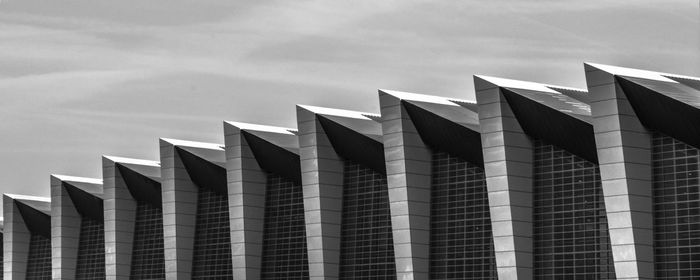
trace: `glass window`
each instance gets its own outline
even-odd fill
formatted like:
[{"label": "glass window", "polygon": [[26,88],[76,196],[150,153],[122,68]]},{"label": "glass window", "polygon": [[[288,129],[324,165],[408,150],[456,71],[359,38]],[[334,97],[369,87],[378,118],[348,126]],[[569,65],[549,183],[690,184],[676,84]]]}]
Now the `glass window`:
[{"label": "glass window", "polygon": [[680,141],[657,132],[654,132],[652,137],[653,198],[654,204],[654,229],[655,267],[656,279],[696,279],[700,277],[700,187],[699,183],[700,179],[698,162],[700,162],[700,154],[699,150]]},{"label": "glass window", "polygon": [[165,279],[164,251],[163,232],[163,216],[161,208],[153,206],[146,202],[138,201],[137,204],[133,246],[132,252],[131,275],[130,279]]},{"label": "glass window", "polygon": [[26,279],[28,280],[51,279],[52,275],[51,260],[51,239],[37,234],[31,233],[29,247],[29,253],[27,263]]},{"label": "glass window", "polygon": [[104,226],[103,221],[94,220],[86,217],[82,217],[79,237],[78,256],[76,272],[76,279],[105,279],[105,254],[104,231]]},{"label": "glass window", "polygon": [[294,184],[291,180],[269,173],[267,177],[266,189],[265,222],[263,238],[262,279],[266,280],[273,279],[309,279],[304,212],[302,186]]},{"label": "glass window", "polygon": [[212,190],[200,187],[198,193],[197,211],[195,233],[193,258],[192,279],[233,279],[230,234],[229,208],[227,195],[217,193]]},{"label": "glass window", "polygon": [[395,279],[396,277],[387,184],[386,176],[359,164],[346,160],[344,164],[343,203],[341,243],[340,279]]},{"label": "glass window", "polygon": [[497,279],[495,260],[491,228],[490,213],[484,173],[483,169],[460,158],[443,152],[432,152],[431,191],[430,279]]},{"label": "glass window", "polygon": [[536,279],[615,279],[614,266],[608,232],[604,200],[598,166],[562,149],[539,140],[534,140],[534,179],[533,200],[534,263]]}]

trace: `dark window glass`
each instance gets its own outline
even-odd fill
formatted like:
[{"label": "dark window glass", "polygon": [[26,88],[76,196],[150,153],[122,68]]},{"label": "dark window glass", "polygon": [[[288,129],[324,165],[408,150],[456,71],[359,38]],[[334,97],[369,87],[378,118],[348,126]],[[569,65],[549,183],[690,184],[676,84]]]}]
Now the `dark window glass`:
[{"label": "dark window glass", "polygon": [[344,164],[343,193],[343,207],[341,231],[341,246],[340,279],[395,279],[396,277],[387,184],[386,176],[362,165],[346,160]]},{"label": "dark window glass", "polygon": [[266,189],[265,222],[263,240],[262,279],[309,279],[307,253],[302,186],[294,184],[292,181],[273,174],[268,174]]},{"label": "dark window glass", "polygon": [[105,274],[104,225],[102,221],[98,221],[83,217],[81,223],[79,239],[78,255],[76,273],[76,279],[105,279]]},{"label": "dark window glass", "polygon": [[217,193],[209,189],[200,187],[198,193],[196,224],[194,246],[193,258],[192,279],[233,279],[229,219],[229,210],[228,199],[226,195]]},{"label": "dark window glass", "polygon": [[607,220],[598,166],[555,146],[536,140],[534,144],[534,226],[534,263],[536,279],[615,279],[614,268],[607,226]]},{"label": "dark window glass", "polygon": [[163,216],[161,208],[153,206],[146,202],[139,201],[137,204],[135,229],[132,256],[131,275],[131,279],[165,279],[164,251],[163,234]]},{"label": "dark window glass", "polygon": [[431,218],[430,269],[431,279],[497,279],[495,260],[492,236],[489,205],[483,169],[460,158],[443,152],[433,152],[432,157],[431,188]]},{"label": "dark window glass", "polygon": [[655,266],[656,279],[700,279],[700,178],[699,171],[700,154],[699,150],[680,141],[657,132],[652,136],[653,197],[654,205],[654,232]]},{"label": "dark window glass", "polygon": [[32,233],[30,237],[29,252],[27,263],[26,280],[51,279],[52,274],[51,261],[51,242],[49,238],[36,234]]}]

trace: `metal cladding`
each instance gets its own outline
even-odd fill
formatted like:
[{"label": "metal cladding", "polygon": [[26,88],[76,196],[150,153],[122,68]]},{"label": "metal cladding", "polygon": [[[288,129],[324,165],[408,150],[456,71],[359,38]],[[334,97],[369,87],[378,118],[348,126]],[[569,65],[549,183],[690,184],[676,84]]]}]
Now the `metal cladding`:
[{"label": "metal cladding", "polygon": [[103,179],[51,175],[51,198],[4,194],[2,223],[3,279],[486,279],[700,279],[700,78],[589,63],[584,64],[587,90],[478,75],[474,79],[476,101],[379,89],[379,114],[301,105],[296,106],[297,129],[236,122],[224,122],[224,145],[160,138],[160,162],[107,156],[102,157]]}]

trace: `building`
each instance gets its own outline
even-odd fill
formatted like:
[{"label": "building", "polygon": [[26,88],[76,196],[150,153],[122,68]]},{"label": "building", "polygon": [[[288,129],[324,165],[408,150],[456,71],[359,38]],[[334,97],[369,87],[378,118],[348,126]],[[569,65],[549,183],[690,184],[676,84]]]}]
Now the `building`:
[{"label": "building", "polygon": [[160,139],[160,161],[103,156],[103,179],[51,175],[51,198],[4,195],[3,268],[5,279],[475,279],[700,279],[700,78],[595,64],[584,64],[587,90],[478,75],[474,77],[476,100],[472,101],[379,89],[379,114],[301,105],[297,106],[297,129],[235,122],[223,122],[224,144]]}]

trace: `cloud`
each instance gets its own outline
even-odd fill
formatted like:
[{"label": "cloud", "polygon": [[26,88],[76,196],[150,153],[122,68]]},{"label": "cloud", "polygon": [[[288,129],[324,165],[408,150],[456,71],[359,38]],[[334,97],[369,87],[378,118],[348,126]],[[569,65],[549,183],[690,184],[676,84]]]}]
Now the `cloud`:
[{"label": "cloud", "polygon": [[99,175],[99,155],[105,153],[156,158],[154,140],[162,136],[216,141],[221,138],[221,119],[294,126],[294,103],[301,103],[377,112],[376,88],[384,88],[472,99],[472,73],[539,81],[567,86],[585,87],[581,62],[590,61],[700,76],[697,5],[691,1],[577,1],[352,1],[299,1],[243,2],[158,0],[146,1],[102,1],[70,0],[55,2],[32,0],[6,0],[0,4],[0,89],[4,100],[0,105],[1,128],[0,157],[11,163],[0,163],[0,184],[9,187],[29,182],[28,194],[44,194],[49,172],[72,172],[76,175]]}]

